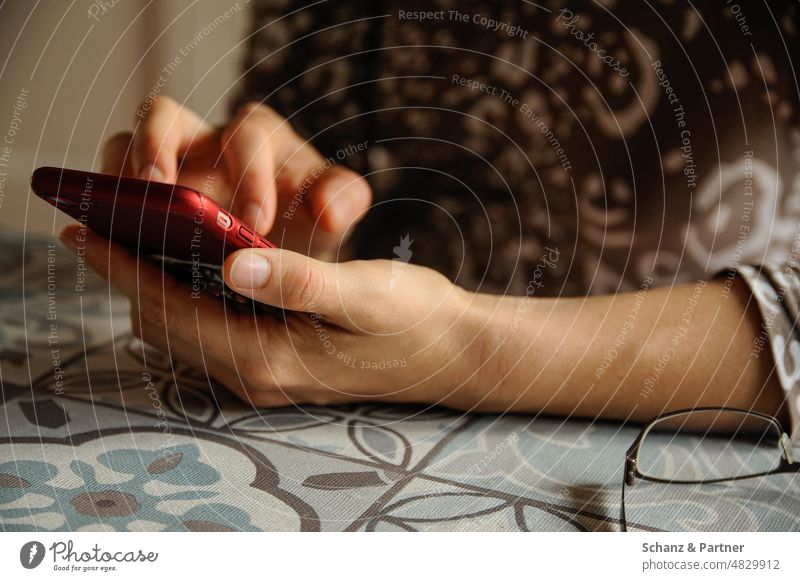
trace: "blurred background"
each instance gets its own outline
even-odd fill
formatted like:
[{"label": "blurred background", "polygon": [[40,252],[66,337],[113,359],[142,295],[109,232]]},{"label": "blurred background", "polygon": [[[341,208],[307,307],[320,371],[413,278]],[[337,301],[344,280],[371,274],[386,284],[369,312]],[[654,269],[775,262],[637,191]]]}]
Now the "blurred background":
[{"label": "blurred background", "polygon": [[170,96],[215,123],[225,120],[229,101],[235,96],[242,67],[244,42],[249,26],[250,7],[247,0],[163,0],[78,0],[71,2],[7,2],[0,4],[0,201],[0,228],[5,231],[15,230],[48,237],[70,221],[29,191],[30,174],[37,166],[50,165],[100,171],[102,142],[113,133],[132,129],[136,108],[152,92]]}]

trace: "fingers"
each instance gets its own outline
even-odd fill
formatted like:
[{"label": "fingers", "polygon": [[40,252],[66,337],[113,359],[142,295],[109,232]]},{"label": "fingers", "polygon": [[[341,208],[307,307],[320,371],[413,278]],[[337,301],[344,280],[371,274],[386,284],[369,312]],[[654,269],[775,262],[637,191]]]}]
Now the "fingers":
[{"label": "fingers", "polygon": [[275,178],[275,152],[271,143],[280,129],[278,120],[267,119],[263,114],[240,112],[236,119],[227,127],[222,136],[222,152],[228,177],[234,192],[231,208],[234,213],[261,234],[268,232],[275,220],[277,201]]},{"label": "fingers", "polygon": [[340,239],[358,222],[369,207],[372,201],[372,195],[371,190],[366,180],[355,172],[340,166],[332,166],[321,175],[309,190],[309,208],[313,220],[317,221],[325,232],[337,235]]},{"label": "fingers", "polygon": [[131,321],[133,334],[144,342],[167,354],[170,359],[176,359],[201,371],[219,381],[244,401],[248,401],[248,392],[244,379],[237,373],[235,368],[226,363],[221,361],[206,347],[201,343],[192,343],[171,333],[166,329],[144,319],[139,312],[135,303],[131,303]]},{"label": "fingers", "polygon": [[326,234],[343,235],[371,204],[371,191],[366,181],[356,173],[335,164],[335,160],[327,160],[308,142],[296,134],[286,120],[270,108],[258,103],[249,103],[242,107],[223,135],[222,150],[235,192],[232,211],[262,234],[266,234],[274,223],[280,195],[280,206],[292,215],[302,205],[307,216],[320,225]]},{"label": "fingers", "polygon": [[[228,332],[235,334],[238,321],[235,317],[228,317],[219,301],[206,294],[192,295],[190,287],[181,284],[167,274],[163,273],[161,267],[145,260],[138,260],[121,247],[78,225],[70,225],[63,230],[60,237],[65,246],[73,252],[79,252],[89,266],[118,289],[134,303],[142,321],[166,329],[171,336],[180,337],[193,344],[203,340],[207,348],[217,354],[229,352],[231,348],[228,339]],[[202,326],[197,324],[197,316],[201,317]]]},{"label": "fingers", "polygon": [[[81,255],[89,266],[128,297],[132,304],[131,322],[134,335],[167,353],[171,357],[200,369],[220,381],[242,399],[255,407],[271,407],[308,403],[320,404],[347,401],[349,397],[321,387],[301,373],[292,372],[276,353],[281,348],[270,339],[274,333],[267,320],[257,329],[242,326],[236,317],[227,317],[219,302],[209,295],[191,299],[189,293],[182,297],[180,293],[185,287],[162,273],[158,265],[139,260],[117,245],[77,225],[70,225],[63,230],[60,237],[66,247],[75,252],[81,249]],[[251,333],[258,333],[258,348],[253,347]],[[250,338],[246,349],[241,342],[246,336]],[[269,360],[264,357],[265,351],[270,354]]]},{"label": "fingers", "polygon": [[[136,118],[137,125],[133,141],[131,155],[131,164],[134,177],[163,182],[173,183],[177,181],[179,160],[191,146],[213,136],[213,128],[193,112],[167,97],[159,96],[146,107],[140,107]],[[143,111],[147,111],[140,118],[139,114]]]},{"label": "fingers", "polygon": [[352,316],[359,316],[369,302],[369,281],[350,276],[348,265],[318,261],[303,255],[286,250],[276,249],[248,249],[236,252],[226,259],[223,269],[225,281],[233,290],[260,302],[294,311],[317,313],[346,324]]},{"label": "fingers", "polygon": [[[212,377],[230,389],[238,398],[254,407],[266,408],[308,404],[327,405],[349,401],[354,398],[330,389],[314,385],[298,388],[293,385],[283,386],[272,377],[265,361],[259,373],[253,374],[249,366],[238,363],[233,353],[221,361],[201,343],[192,343],[180,337],[173,336],[166,329],[142,319],[133,303],[131,318],[134,335],[146,343],[155,347],[173,358],[204,372],[208,376]],[[261,382],[252,376],[262,377]]]},{"label": "fingers", "polygon": [[102,154],[101,171],[106,174],[127,177],[134,177],[131,154],[132,139],[133,135],[129,132],[122,132],[114,135],[105,143]]},{"label": "fingers", "polygon": [[338,159],[326,159],[308,142],[297,135],[286,120],[270,108],[258,103],[245,104],[224,131],[219,141],[213,128],[194,113],[168,97],[161,96],[139,107],[136,119],[137,126],[133,136],[121,134],[110,140],[104,152],[103,172],[176,184],[182,159],[215,152],[216,162],[222,161],[233,194],[231,210],[261,234],[267,234],[274,226],[279,207],[284,215],[284,227],[298,212],[305,224],[302,231],[319,226],[319,231],[311,242],[316,247],[328,249],[336,248],[370,205],[372,198],[370,187],[364,178],[337,163]]}]

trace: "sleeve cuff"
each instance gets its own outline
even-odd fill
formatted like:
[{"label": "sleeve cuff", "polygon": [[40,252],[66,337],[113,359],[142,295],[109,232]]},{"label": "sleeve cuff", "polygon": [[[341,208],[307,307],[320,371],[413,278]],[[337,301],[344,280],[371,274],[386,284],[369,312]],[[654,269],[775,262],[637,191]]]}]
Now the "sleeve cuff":
[{"label": "sleeve cuff", "polygon": [[800,441],[800,330],[797,325],[800,320],[800,267],[791,263],[778,266],[767,264],[756,266],[742,265],[734,271],[748,284],[761,315],[763,332],[755,342],[756,348],[770,351],[775,365],[775,372],[785,395],[784,399],[790,425],[784,427],[794,442]]}]

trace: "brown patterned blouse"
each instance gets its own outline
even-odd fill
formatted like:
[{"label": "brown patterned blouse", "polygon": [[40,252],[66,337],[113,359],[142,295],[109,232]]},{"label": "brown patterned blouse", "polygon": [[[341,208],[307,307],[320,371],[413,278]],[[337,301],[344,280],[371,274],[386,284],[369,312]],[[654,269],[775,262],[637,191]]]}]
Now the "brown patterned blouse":
[{"label": "brown patterned blouse", "polygon": [[464,287],[494,293],[553,295],[607,293],[707,279],[724,270],[742,273],[756,293],[770,345],[795,424],[800,420],[800,340],[796,327],[800,289],[798,271],[782,264],[795,262],[800,248],[800,66],[800,12],[797,1],[727,1],[692,3],[679,0],[563,2],[436,0],[317,2],[257,1],[242,99],[261,99],[280,112],[327,156],[366,175],[374,188],[374,206],[353,236],[351,253],[361,258],[393,257],[399,248],[415,262],[436,268]]}]

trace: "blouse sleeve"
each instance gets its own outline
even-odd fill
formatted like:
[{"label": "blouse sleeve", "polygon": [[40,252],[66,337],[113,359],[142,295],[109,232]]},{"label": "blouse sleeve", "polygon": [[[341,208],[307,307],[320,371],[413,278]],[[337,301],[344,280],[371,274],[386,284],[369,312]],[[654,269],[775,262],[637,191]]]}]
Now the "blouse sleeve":
[{"label": "blouse sleeve", "polygon": [[781,265],[740,266],[736,271],[747,283],[758,306],[762,320],[762,331],[754,342],[753,357],[762,356],[770,352],[774,361],[776,373],[785,396],[784,400],[788,413],[790,425],[785,428],[794,441],[800,441],[800,329],[797,325],[800,321],[800,265],[792,262]]}]

